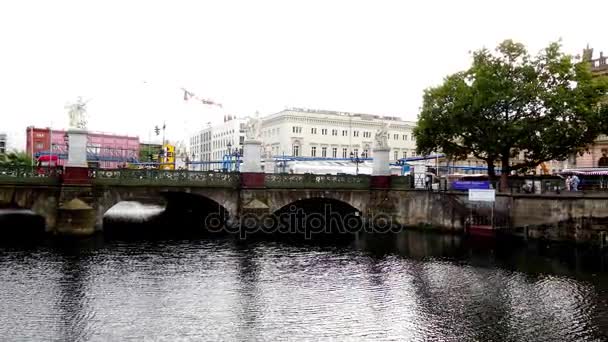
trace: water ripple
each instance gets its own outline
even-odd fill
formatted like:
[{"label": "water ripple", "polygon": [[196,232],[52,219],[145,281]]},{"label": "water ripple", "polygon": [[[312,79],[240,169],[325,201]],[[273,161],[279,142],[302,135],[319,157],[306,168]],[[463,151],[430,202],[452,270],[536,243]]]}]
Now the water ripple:
[{"label": "water ripple", "polygon": [[[202,240],[198,241],[110,242],[79,248],[40,246],[33,248],[0,248],[0,335],[15,340],[41,341],[56,340],[91,341],[136,340],[324,340],[451,341],[602,341],[608,329],[608,290],[602,281],[605,277],[584,279],[556,274],[533,274],[495,266],[487,261],[479,265],[467,259],[445,259],[443,247],[439,257],[431,253],[422,259],[405,257],[390,253],[375,257],[360,249],[292,245],[273,242],[238,243],[228,240]],[[406,240],[413,245],[417,237],[413,235]]]}]

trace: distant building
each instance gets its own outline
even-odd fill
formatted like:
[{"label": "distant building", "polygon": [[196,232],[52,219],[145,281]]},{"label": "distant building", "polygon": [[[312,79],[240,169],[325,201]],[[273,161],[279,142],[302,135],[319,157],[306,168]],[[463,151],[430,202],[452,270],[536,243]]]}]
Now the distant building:
[{"label": "distant building", "polygon": [[5,133],[0,133],[0,155],[2,155],[6,154],[7,150],[7,134]]},{"label": "distant building", "polygon": [[[88,132],[87,137],[88,141],[87,146],[87,158],[90,166],[104,168],[115,168],[123,166],[127,163],[137,162],[139,158],[140,146],[138,137],[111,134],[107,133],[92,132]],[[31,126],[26,128],[26,150],[29,156],[33,156],[37,159],[43,156],[50,156],[44,158],[56,158],[58,165],[64,165],[67,159],[67,153],[68,149],[67,142],[67,132],[64,130],[59,130],[48,128],[39,128]]]},{"label": "distant building", "polygon": [[[197,132],[189,138],[189,154],[188,159],[194,162],[205,162],[222,161],[225,156],[236,151],[242,154],[243,143],[245,139],[245,130],[246,118],[238,118],[230,116],[226,116],[223,123],[213,126],[209,126]],[[210,170],[219,168],[219,162],[215,165],[207,163],[193,168],[197,170]]]},{"label": "distant building", "polygon": [[593,49],[588,46],[583,51],[582,57],[582,61],[590,63],[591,67],[591,71],[595,77],[603,76],[608,76],[608,57],[604,56],[601,50],[598,58],[593,59]]},{"label": "distant building", "polygon": [[[331,158],[350,158],[351,152],[361,157],[373,157],[374,134],[387,123],[389,124],[389,134],[390,158],[392,162],[402,158],[416,156],[414,140],[412,134],[415,123],[395,117],[299,108],[291,108],[261,118],[262,122],[260,132],[264,157],[281,156]],[[205,170],[219,168],[219,163],[213,164],[205,162],[222,162],[227,155],[236,151],[242,153],[246,132],[246,125],[249,118],[235,118],[228,115],[221,124],[204,128],[190,137],[190,161],[206,163],[193,169]]]},{"label": "distant building", "polygon": [[416,147],[412,132],[416,122],[406,121],[397,117],[323,110],[315,110],[299,108],[291,108],[262,118],[261,139],[263,143],[263,151],[266,156],[281,156],[335,158],[350,158],[350,152],[359,156],[372,158],[375,134],[380,129],[388,122],[390,159],[393,162],[399,159],[416,156]]},{"label": "distant building", "polygon": [[[573,158],[575,161],[571,167],[608,167],[608,135],[600,135],[582,156],[578,155]],[[598,58],[593,58],[593,49],[588,46],[583,50],[582,59],[584,61],[590,63],[593,76],[598,77],[605,76],[603,77],[608,77],[608,57],[604,56],[601,51]]]}]

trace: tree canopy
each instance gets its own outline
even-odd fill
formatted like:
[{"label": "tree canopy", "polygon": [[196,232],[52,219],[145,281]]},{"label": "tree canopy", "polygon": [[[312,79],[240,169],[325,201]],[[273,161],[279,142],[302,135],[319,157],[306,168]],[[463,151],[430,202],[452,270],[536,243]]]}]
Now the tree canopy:
[{"label": "tree canopy", "polygon": [[[566,159],[571,155],[584,149],[606,128],[608,112],[600,103],[608,88],[607,79],[592,77],[589,64],[582,62],[575,62],[572,57],[561,52],[559,43],[553,43],[535,56],[530,56],[523,44],[507,40],[499,45],[494,52],[484,49],[474,52],[472,65],[468,70],[456,73],[445,78],[443,84],[425,90],[422,107],[414,133],[417,143],[417,152],[423,154],[439,151],[454,159],[463,159],[471,155],[483,160],[488,164],[489,175],[494,176],[494,162],[500,162],[502,175],[508,175],[510,171],[535,167],[545,161]],[[510,162],[512,157],[518,157],[516,165]]]},{"label": "tree canopy", "polygon": [[28,156],[24,151],[18,151],[14,150],[3,155],[0,155],[0,166],[26,166],[30,167],[33,165],[32,158]]}]

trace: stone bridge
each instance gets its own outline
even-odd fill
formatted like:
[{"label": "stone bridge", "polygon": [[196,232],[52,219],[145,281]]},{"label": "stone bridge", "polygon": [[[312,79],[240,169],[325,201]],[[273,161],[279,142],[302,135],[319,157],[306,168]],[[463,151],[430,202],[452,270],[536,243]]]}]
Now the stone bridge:
[{"label": "stone bridge", "polygon": [[119,202],[130,201],[164,203],[167,210],[181,215],[185,211],[199,215],[199,220],[212,213],[220,213],[230,224],[234,224],[245,215],[253,213],[257,215],[270,214],[288,210],[301,209],[311,212],[321,212],[329,206],[342,214],[353,213],[364,220],[378,213],[386,213],[397,217],[405,215],[406,190],[410,188],[410,177],[384,176],[380,179],[365,175],[337,175],[238,173],[222,173],[187,171],[119,169],[115,170],[89,170],[86,182],[69,183],[59,175],[40,175],[24,172],[19,174],[0,172],[0,204],[29,209],[44,217],[48,231],[54,231],[65,222],[58,222],[58,213],[64,204],[77,197],[93,209],[96,228],[101,230],[105,213]]},{"label": "stone bridge", "polygon": [[[88,170],[85,181],[74,182],[60,174],[39,174],[31,170],[0,168],[0,208],[7,207],[27,208],[44,217],[48,232],[68,234],[74,226],[70,218],[60,215],[66,204],[76,197],[90,206],[92,223],[89,233],[103,228],[104,213],[121,201],[164,202],[166,211],[175,212],[176,216],[196,214],[199,219],[218,212],[232,225],[241,223],[243,218],[253,213],[257,215],[272,214],[301,209],[308,213],[322,213],[327,204],[341,215],[353,214],[368,222],[380,214],[390,217],[392,224],[407,226],[423,225],[453,231],[463,231],[469,214],[466,193],[457,193],[419,191],[411,189],[409,177],[390,176],[342,175],[338,176],[248,173],[221,173],[182,171],[136,170]],[[555,195],[497,194],[494,214],[504,218],[506,227],[516,234],[520,231],[526,236],[551,240],[590,241],[608,245],[608,194],[572,194]],[[77,229],[71,233],[83,233]]]}]

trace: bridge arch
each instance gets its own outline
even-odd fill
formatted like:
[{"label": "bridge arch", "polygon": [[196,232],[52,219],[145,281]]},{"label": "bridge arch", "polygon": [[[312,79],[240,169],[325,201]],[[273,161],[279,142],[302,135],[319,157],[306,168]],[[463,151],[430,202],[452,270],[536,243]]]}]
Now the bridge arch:
[{"label": "bridge arch", "polygon": [[361,211],[350,203],[333,197],[308,197],[295,200],[280,207],[273,212],[273,216],[276,217],[278,222],[289,222],[289,225],[295,225],[297,230],[301,233],[347,234],[359,231],[363,228],[364,219]]},{"label": "bridge arch", "polygon": [[270,211],[275,212],[282,208],[295,202],[310,199],[321,201],[332,201],[344,203],[352,207],[361,213],[365,213],[367,209],[367,205],[369,201],[369,192],[365,191],[323,191],[304,190],[300,191],[270,191],[268,195]]},{"label": "bridge arch", "polygon": [[[231,203],[216,192],[210,191],[191,191],[191,189],[160,189],[152,190],[148,188],[136,189],[130,188],[126,189],[116,188],[111,189],[104,189],[95,204],[97,213],[97,223],[98,227],[102,227],[104,222],[104,217],[107,212],[121,202],[126,202],[135,201],[145,204],[149,203],[162,204],[166,208],[154,219],[159,219],[166,226],[176,227],[182,225],[187,225],[193,228],[192,225],[196,224],[198,228],[204,228],[207,223],[206,218],[208,215],[213,214],[223,223],[232,218],[234,206],[228,205],[228,209],[224,204]],[[216,219],[213,223],[217,223]]]}]

